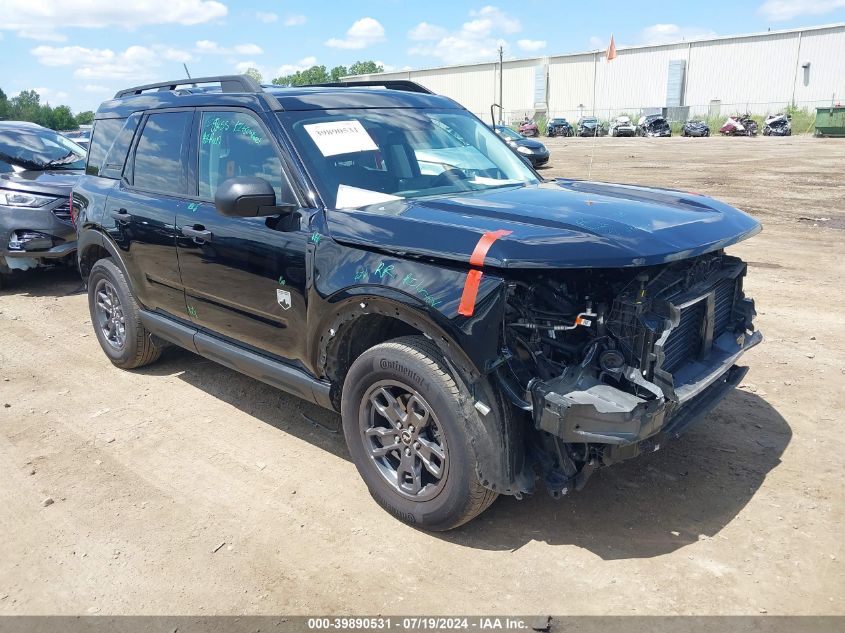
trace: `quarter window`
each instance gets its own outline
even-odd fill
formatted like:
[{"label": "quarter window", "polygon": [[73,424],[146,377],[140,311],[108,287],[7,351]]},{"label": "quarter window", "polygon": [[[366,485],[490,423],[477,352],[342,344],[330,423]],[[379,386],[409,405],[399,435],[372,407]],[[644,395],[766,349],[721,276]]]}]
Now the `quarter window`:
[{"label": "quarter window", "polygon": [[144,127],[135,152],[133,186],[140,189],[166,194],[182,195],[186,194],[186,179],[183,158],[183,149],[186,134],[192,119],[192,113],[187,111],[153,114],[149,116]]},{"label": "quarter window", "polygon": [[257,119],[248,113],[235,111],[204,111],[202,115],[199,143],[199,197],[211,200],[218,186],[229,178],[248,176],[262,178],[270,183],[276,192],[277,200],[281,200],[283,187],[282,164],[274,145]]}]

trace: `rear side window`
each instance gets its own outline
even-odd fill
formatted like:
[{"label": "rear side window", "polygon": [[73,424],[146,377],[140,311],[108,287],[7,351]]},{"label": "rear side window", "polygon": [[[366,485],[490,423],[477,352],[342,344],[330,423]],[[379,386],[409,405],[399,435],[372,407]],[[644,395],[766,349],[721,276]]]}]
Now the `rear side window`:
[{"label": "rear side window", "polygon": [[98,176],[107,153],[112,144],[123,127],[127,119],[117,118],[115,119],[100,119],[95,121],[88,153],[86,169],[86,174]]},{"label": "rear side window", "polygon": [[99,173],[100,176],[116,179],[120,179],[130,146],[139,122],[141,118],[141,114],[134,114],[126,120],[122,128],[115,138],[111,146],[108,150]]},{"label": "rear side window", "polygon": [[132,185],[136,188],[159,193],[181,195],[186,194],[186,163],[183,159],[183,150],[186,146],[186,139],[192,120],[192,111],[153,114],[148,116],[135,151]]}]

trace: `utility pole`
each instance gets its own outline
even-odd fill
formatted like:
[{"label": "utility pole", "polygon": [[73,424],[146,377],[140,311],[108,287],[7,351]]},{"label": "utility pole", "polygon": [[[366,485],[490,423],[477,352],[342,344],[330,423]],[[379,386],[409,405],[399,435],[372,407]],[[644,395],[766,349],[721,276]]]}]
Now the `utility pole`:
[{"label": "utility pole", "polygon": [[503,46],[500,45],[498,50],[499,56],[499,95],[500,117],[499,124],[504,125],[503,116]]}]

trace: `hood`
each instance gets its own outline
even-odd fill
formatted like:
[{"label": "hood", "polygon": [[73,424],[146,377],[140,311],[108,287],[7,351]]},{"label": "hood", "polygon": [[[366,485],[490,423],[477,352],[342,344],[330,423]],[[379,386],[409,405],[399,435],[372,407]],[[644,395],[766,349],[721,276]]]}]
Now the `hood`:
[{"label": "hood", "polygon": [[563,179],[553,182],[455,196],[400,200],[352,210],[331,210],[327,212],[330,237],[340,243],[407,257],[418,256],[466,264],[482,233],[504,229],[512,232],[492,245],[484,265],[499,268],[553,268],[622,267],[650,265],[686,258],[726,247],[760,232],[760,224],[752,217],[724,203],[700,195],[668,190]]},{"label": "hood", "polygon": [[26,171],[13,172],[0,174],[0,188],[4,188],[35,193],[43,193],[59,195],[69,195],[72,188],[83,174],[83,170],[24,170]]},{"label": "hood", "polygon": [[513,145],[526,147],[536,151],[539,150],[544,150],[545,146],[540,142],[536,140],[525,138],[522,139],[509,141],[509,143],[513,143]]}]

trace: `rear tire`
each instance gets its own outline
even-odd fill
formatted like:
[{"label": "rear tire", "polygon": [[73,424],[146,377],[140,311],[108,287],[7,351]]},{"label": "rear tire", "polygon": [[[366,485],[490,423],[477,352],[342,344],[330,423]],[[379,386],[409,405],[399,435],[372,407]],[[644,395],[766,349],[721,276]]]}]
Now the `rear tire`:
[{"label": "rear tire", "polygon": [[96,262],[91,269],[88,284],[89,310],[97,338],[103,350],[113,364],[124,369],[133,369],[153,363],[160,357],[163,348],[144,327],[140,319],[140,309],[123,272],[111,259],[106,258]]},{"label": "rear tire", "polygon": [[462,525],[480,514],[491,505],[498,495],[480,484],[476,470],[482,468],[475,450],[480,424],[477,419],[478,412],[461,397],[463,385],[460,377],[452,376],[437,346],[423,336],[408,336],[384,343],[367,350],[353,363],[345,379],[341,405],[344,434],[353,461],[377,503],[397,518],[413,526],[434,531],[445,531]]}]

